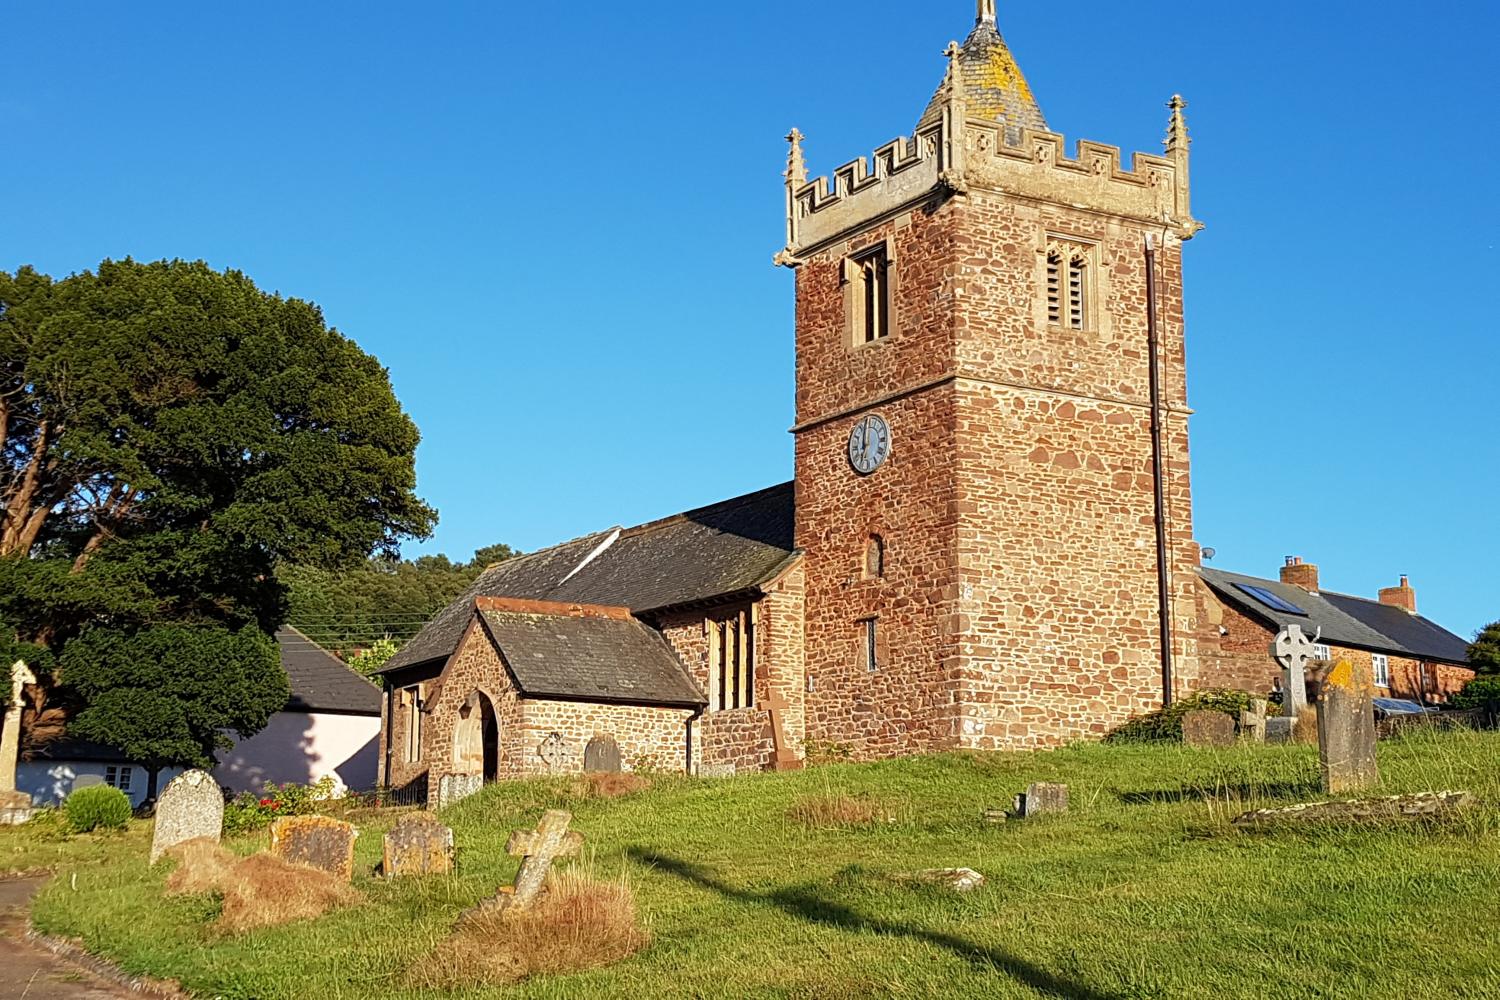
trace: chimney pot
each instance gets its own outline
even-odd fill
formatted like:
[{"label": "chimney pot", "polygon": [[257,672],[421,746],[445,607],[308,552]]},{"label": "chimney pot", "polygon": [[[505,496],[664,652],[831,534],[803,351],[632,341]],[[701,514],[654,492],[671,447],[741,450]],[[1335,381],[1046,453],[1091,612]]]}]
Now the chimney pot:
[{"label": "chimney pot", "polygon": [[1319,593],[1319,580],[1318,569],[1316,565],[1304,562],[1301,557],[1289,556],[1280,573],[1280,579],[1283,584],[1297,586],[1311,593]]},{"label": "chimney pot", "polygon": [[1417,612],[1417,607],[1414,589],[1410,586],[1409,575],[1401,574],[1399,586],[1391,588],[1385,588],[1379,591],[1379,602],[1384,605],[1401,608],[1414,616]]}]

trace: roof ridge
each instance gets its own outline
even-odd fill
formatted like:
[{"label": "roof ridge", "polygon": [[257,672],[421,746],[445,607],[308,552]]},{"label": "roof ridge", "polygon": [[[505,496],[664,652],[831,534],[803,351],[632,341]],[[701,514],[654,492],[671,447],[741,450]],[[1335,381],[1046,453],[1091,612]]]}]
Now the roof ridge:
[{"label": "roof ridge", "polygon": [[691,509],[623,529],[621,537],[635,537],[643,533],[680,523],[705,512],[737,506],[745,506],[754,500],[763,496],[795,485],[795,480],[791,480],[745,494]]},{"label": "roof ridge", "polygon": [[487,566],[475,579],[473,586],[477,584],[491,573],[502,568],[509,567],[525,562],[539,556],[551,554],[561,549],[599,536],[606,535],[615,530],[625,530],[618,526],[586,533],[541,549],[519,554]]}]

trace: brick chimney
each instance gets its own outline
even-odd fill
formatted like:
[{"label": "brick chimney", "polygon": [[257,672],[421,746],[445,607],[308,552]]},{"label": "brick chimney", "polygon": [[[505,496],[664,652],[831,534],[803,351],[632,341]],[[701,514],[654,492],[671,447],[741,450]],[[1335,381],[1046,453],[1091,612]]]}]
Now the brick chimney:
[{"label": "brick chimney", "polygon": [[1409,582],[1408,576],[1403,574],[1397,587],[1380,589],[1379,594],[1379,600],[1381,604],[1400,608],[1412,614],[1417,614],[1417,607],[1415,593]]},{"label": "brick chimney", "polygon": [[1284,584],[1297,586],[1312,593],[1319,593],[1319,575],[1317,566],[1303,561],[1300,557],[1289,556],[1280,572],[1280,581]]}]

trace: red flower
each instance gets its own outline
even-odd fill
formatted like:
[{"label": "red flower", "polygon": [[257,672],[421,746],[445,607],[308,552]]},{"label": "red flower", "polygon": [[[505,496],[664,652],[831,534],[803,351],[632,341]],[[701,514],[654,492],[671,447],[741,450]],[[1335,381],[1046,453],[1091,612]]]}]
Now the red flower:
[{"label": "red flower", "polygon": [[275,806],[275,801],[270,798],[263,798],[259,800],[259,805],[263,807],[271,806]]}]

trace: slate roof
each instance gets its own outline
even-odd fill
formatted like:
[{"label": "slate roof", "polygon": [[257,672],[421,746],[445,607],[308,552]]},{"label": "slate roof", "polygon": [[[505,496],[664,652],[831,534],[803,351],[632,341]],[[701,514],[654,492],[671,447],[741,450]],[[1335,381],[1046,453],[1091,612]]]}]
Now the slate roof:
[{"label": "slate roof", "polygon": [[634,618],[613,618],[482,609],[478,610],[484,628],[510,668],[522,693],[526,696],[673,706],[700,707],[707,701],[662,635]]},{"label": "slate roof", "polygon": [[[967,113],[972,118],[985,118],[1006,123],[1006,143],[1019,146],[1021,129],[1030,128],[1041,131],[1049,131],[1048,125],[1025,77],[993,21],[981,19],[963,44],[959,58]],[[947,99],[945,78],[919,121],[918,130],[939,118]]]},{"label": "slate roof", "polygon": [[380,712],[380,690],[299,631],[287,625],[276,632],[283,667],[287,673],[291,689],[291,698],[285,710],[295,712],[322,712],[379,716]]},{"label": "slate roof", "polygon": [[[1237,608],[1279,629],[1289,624],[1298,624],[1309,637],[1322,628],[1321,642],[1406,657],[1460,664],[1466,664],[1468,642],[1428,619],[1366,598],[1325,592],[1315,595],[1302,588],[1276,581],[1205,568],[1200,573],[1213,590]],[[1263,588],[1309,613],[1302,617],[1271,608],[1238,589],[1236,584]]]},{"label": "slate roof", "polygon": [[785,484],[632,528],[613,528],[500,563],[483,573],[465,593],[436,615],[383,669],[384,674],[449,656],[457,646],[470,620],[475,597],[486,596],[625,607],[640,615],[748,592],[774,578],[795,555],[793,483]]}]

